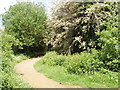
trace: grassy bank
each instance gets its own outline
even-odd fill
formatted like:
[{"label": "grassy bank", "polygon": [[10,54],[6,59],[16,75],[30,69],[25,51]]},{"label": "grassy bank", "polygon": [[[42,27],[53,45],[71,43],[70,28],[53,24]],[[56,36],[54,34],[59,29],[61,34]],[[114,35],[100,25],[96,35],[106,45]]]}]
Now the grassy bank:
[{"label": "grassy bank", "polygon": [[[43,59],[37,62],[34,66],[37,71],[44,74],[45,76],[63,84],[72,85],[78,85],[84,88],[118,88],[118,74],[117,72],[107,71],[109,70],[94,71],[94,73],[82,73],[82,72],[78,74],[70,72],[69,72],[68,68],[67,68],[64,66],[67,60],[71,60],[74,66],[74,62],[73,61],[76,61],[77,56],[80,57],[77,55],[75,55],[71,56],[73,55],[67,56],[61,55],[57,55],[54,53],[48,53]],[[58,64],[58,62],[61,63],[63,64]],[[72,61],[71,59],[75,59]],[[77,62],[75,63],[80,63],[78,62]],[[57,64],[56,62],[57,60]],[[91,65],[90,67],[92,67]],[[70,63],[69,64],[70,66]]]}]

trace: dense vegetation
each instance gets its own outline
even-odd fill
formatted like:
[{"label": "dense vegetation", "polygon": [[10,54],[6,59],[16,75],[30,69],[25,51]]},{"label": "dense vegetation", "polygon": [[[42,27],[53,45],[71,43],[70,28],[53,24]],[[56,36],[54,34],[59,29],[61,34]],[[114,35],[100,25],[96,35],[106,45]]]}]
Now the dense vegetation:
[{"label": "dense vegetation", "polygon": [[43,34],[45,31],[46,21],[47,17],[45,13],[45,10],[42,4],[38,4],[27,2],[26,3],[22,2],[20,3],[19,3],[10,7],[10,9],[2,15],[3,25],[5,26],[5,30],[8,34],[13,36],[18,43],[14,45],[13,44],[13,49],[15,52],[19,52],[21,51],[23,53],[27,53],[31,51],[32,52],[37,51],[35,50],[43,51],[43,45],[44,47],[43,38]]},{"label": "dense vegetation", "polygon": [[[76,52],[80,52],[84,53],[87,59],[89,61],[88,59],[91,57],[94,58],[95,61],[98,62],[99,60],[100,64],[100,66],[99,65],[99,64],[97,64],[99,68],[100,67],[105,67],[104,68],[109,70],[118,72],[118,60],[119,56],[118,47],[118,14],[117,3],[83,3],[79,2],[79,3],[68,2],[58,9],[57,13],[58,13],[59,10],[63,11],[63,12],[62,16],[60,17],[61,14],[56,14],[59,16],[57,17],[55,18],[61,22],[58,24],[62,23],[62,20],[67,19],[65,18],[70,18],[69,14],[70,12],[68,14],[64,13],[66,10],[67,12],[66,8],[70,10],[73,14],[74,15],[78,15],[74,17],[71,18],[74,19],[80,20],[77,25],[76,23],[75,26],[75,27],[67,26],[68,29],[64,31],[62,27],[66,27],[66,25],[67,24],[59,26],[61,25],[56,26],[56,22],[55,25],[56,28],[52,27],[53,28],[52,30],[54,31],[49,32],[50,36],[53,32],[54,33],[51,37],[53,38],[49,39],[47,40],[49,40],[53,39],[54,40],[49,42],[53,45],[51,45],[53,49],[56,48],[60,50],[55,50],[59,52],[61,50],[66,52],[66,51],[72,53],[72,51]],[[79,10],[82,14],[82,15],[77,11],[75,12],[72,11]],[[84,14],[81,10],[81,7],[82,8],[83,12],[84,10]],[[59,35],[60,37],[55,36],[54,35]],[[86,50],[86,52],[81,52],[84,50]],[[87,17],[88,21],[85,20]],[[81,17],[82,17],[82,20],[84,21],[81,21]],[[82,28],[76,28],[76,27],[80,27]],[[61,31],[60,34],[58,34],[59,32],[60,31]],[[61,17],[64,16],[64,15],[67,17]],[[73,30],[69,30],[69,28],[71,29]],[[64,34],[64,36],[60,36]],[[84,56],[83,54],[83,58],[85,58]],[[91,62],[93,59],[90,60]],[[63,10],[64,8],[65,8],[65,10]],[[90,10],[90,12],[87,11]],[[89,13],[85,13],[86,12],[88,12]],[[64,37],[65,35],[66,39]],[[71,39],[74,38],[74,40]],[[63,42],[67,41],[66,42],[66,43]],[[66,46],[65,47],[65,48],[62,47]],[[88,55],[89,58],[87,58]],[[69,7],[66,6],[68,5]],[[71,7],[69,6],[72,5]],[[71,13],[70,15],[72,16]],[[85,28],[82,27],[87,27]],[[57,29],[60,28],[62,29]],[[84,41],[84,46],[83,44]],[[73,49],[76,48],[75,50]],[[73,10],[74,8],[75,10]],[[94,19],[93,17],[94,15]],[[85,23],[86,21],[86,25]],[[80,38],[81,36],[81,40]],[[81,49],[82,47],[82,51]],[[94,65],[93,63],[92,65]],[[67,36],[69,37],[66,37]],[[61,45],[62,44],[64,45]],[[71,46],[72,45],[74,46]],[[85,48],[87,49],[84,49]],[[97,50],[94,50],[95,49]]]},{"label": "dense vegetation", "polygon": [[14,65],[18,62],[22,60],[29,58],[23,55],[20,56],[16,55],[18,56],[13,55],[13,51],[10,49],[12,49],[11,47],[14,42],[15,44],[15,39],[10,35],[6,34],[5,32],[1,32],[1,36],[2,40],[0,41],[1,45],[1,49],[2,49],[0,52],[1,57],[1,61],[0,64],[1,62],[0,66],[1,64],[0,68],[1,67],[0,71],[1,69],[0,74],[1,74],[0,77],[1,79],[0,88],[4,89],[13,88],[30,88],[31,86],[25,82],[15,73],[14,69]]},{"label": "dense vegetation", "polygon": [[95,49],[101,48],[96,44],[98,43],[97,40],[99,36],[96,33],[105,29],[104,25],[102,25],[103,21],[106,21],[111,15],[111,10],[108,8],[110,7],[108,4],[91,2],[92,3],[84,2],[67,2],[55,10],[54,10],[53,14],[53,18],[48,22],[48,30],[46,34],[48,34],[45,36],[50,36],[45,38],[46,44],[52,47],[49,49],[55,50],[60,53],[70,54],[83,51],[92,48],[97,48]]},{"label": "dense vegetation", "polygon": [[[66,82],[71,83],[77,85],[81,85],[84,87],[100,87],[111,87],[117,88],[118,86],[118,78],[119,66],[118,68],[119,63],[118,59],[120,58],[119,56],[118,47],[118,35],[119,37],[118,30],[118,14],[117,3],[93,3],[71,2],[67,2],[60,7],[53,13],[53,17],[48,24],[48,30],[46,34],[50,37],[45,38],[45,41],[48,46],[48,47],[52,47],[49,49],[57,51],[59,54],[58,54],[54,52],[47,53],[44,58],[35,65],[35,68],[40,72],[42,72],[49,77],[57,81],[65,83],[66,79],[65,78],[67,77],[63,77],[62,81],[56,77],[58,75],[55,72],[58,72],[59,67],[65,69],[62,71],[63,70],[59,70],[67,75],[71,74],[83,76],[86,75],[86,79],[86,83],[82,84],[84,83],[79,84],[80,80],[79,82],[77,81],[72,82],[70,81],[74,79],[71,79]],[[50,65],[52,69],[51,72],[50,72],[49,68],[47,72],[39,68],[40,67],[46,67],[50,68]],[[85,84],[90,82],[99,84],[100,85],[91,86],[91,84]],[[57,75],[55,77],[52,76],[48,74],[48,72]],[[99,82],[99,75],[104,76]],[[88,80],[87,81],[87,77],[88,79],[90,74],[92,79]],[[96,76],[97,78],[98,76],[97,80],[91,80]],[[54,73],[52,71],[53,69],[52,67],[56,68]],[[61,52],[64,55],[59,55]],[[102,80],[103,82],[102,84],[101,82]],[[112,82],[112,84],[110,83],[108,82]],[[103,86],[103,84],[104,83],[105,86]],[[106,79],[104,78],[107,77]],[[96,75],[97,72],[97,76]]]},{"label": "dense vegetation", "polygon": [[1,66],[0,77],[0,88],[4,89],[15,88],[29,88],[31,87],[29,84],[25,82],[15,73],[14,69],[14,65],[19,62],[28,58],[30,57],[22,54],[18,55],[17,54],[22,52],[23,53],[27,53],[27,55],[30,51],[30,49],[32,53],[33,49],[35,52],[37,49],[43,51],[43,45],[44,45],[42,40],[43,38],[43,34],[45,30],[45,21],[47,17],[46,16],[44,8],[42,5],[43,4],[37,4],[29,2],[22,2],[20,3],[19,3],[10,7],[8,11],[7,11],[2,15],[3,23],[4,27],[5,25],[5,30],[0,30],[0,40],[1,48],[0,53],[1,57],[0,68]]},{"label": "dense vegetation", "polygon": [[[79,85],[80,87],[87,88],[118,88],[118,74],[117,72],[113,72],[108,70],[98,66],[100,66],[100,65],[98,60],[93,59],[93,56],[94,54],[85,53],[72,55],[67,56],[63,55],[60,55],[54,52],[49,52],[44,56],[42,60],[38,61],[34,66],[37,71],[42,73],[49,78],[50,78],[56,81],[62,83],[60,84],[73,85]],[[99,71],[97,70],[98,68],[99,70]]]},{"label": "dense vegetation", "polygon": [[119,58],[120,58],[118,48],[118,35],[119,37],[118,28],[118,3],[114,2],[105,2],[100,3],[96,2],[66,2],[62,4],[57,6],[53,10],[52,18],[50,20],[46,20],[47,18],[43,4],[37,4],[29,2],[22,2],[15,5],[11,6],[9,10],[4,14],[2,15],[3,23],[4,27],[5,25],[5,30],[0,32],[1,38],[2,40],[0,41],[1,45],[1,52],[0,52],[2,59],[0,63],[1,67],[1,73],[0,77],[2,82],[0,85],[0,87],[5,88],[12,88],[19,87],[17,88],[27,87],[31,86],[24,82],[20,79],[18,77],[13,70],[15,63],[19,62],[23,59],[28,58],[23,55],[19,56],[20,60],[16,60],[18,56],[16,56],[13,54],[22,53],[28,54],[37,52],[42,53],[46,50],[49,51],[55,51],[53,52],[47,52],[43,59],[36,64],[35,67],[38,71],[43,73],[49,77],[59,82],[66,84],[79,85],[83,87],[98,88],[104,87],[105,88],[117,88],[118,86]]}]

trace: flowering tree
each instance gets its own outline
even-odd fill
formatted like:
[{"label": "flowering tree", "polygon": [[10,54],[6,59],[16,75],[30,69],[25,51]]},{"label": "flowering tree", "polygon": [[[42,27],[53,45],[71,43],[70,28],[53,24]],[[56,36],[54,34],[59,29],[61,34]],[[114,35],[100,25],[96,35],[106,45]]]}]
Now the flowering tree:
[{"label": "flowering tree", "polygon": [[72,54],[70,53],[80,52],[84,50],[86,50],[90,48],[98,48],[96,39],[97,41],[98,35],[95,33],[97,32],[104,28],[106,28],[101,26],[102,22],[108,19],[108,16],[109,18],[111,14],[110,13],[109,6],[108,4],[93,2],[65,2],[53,10],[52,19],[48,21],[48,27],[47,36],[45,40],[46,44],[47,42],[48,47],[53,49],[54,50],[58,51],[61,53]]}]

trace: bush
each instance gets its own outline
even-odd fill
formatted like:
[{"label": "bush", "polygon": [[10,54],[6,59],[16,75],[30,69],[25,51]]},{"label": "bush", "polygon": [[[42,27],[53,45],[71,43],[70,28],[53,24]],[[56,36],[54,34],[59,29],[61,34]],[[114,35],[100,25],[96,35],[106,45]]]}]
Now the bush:
[{"label": "bush", "polygon": [[98,55],[99,53],[99,60],[103,62],[104,64],[103,68],[104,66],[104,68],[110,70],[119,72],[117,71],[119,71],[118,66],[119,62],[118,59],[120,58],[119,55],[118,48],[119,50],[118,45],[118,28],[114,27],[109,28],[111,27],[109,26],[108,24],[107,29],[106,31],[101,31],[103,32],[99,33],[100,37],[98,40],[99,40],[99,45],[103,48],[99,51]]},{"label": "bush", "polygon": [[97,52],[98,51],[94,50],[93,49],[94,53],[83,52],[80,54],[71,55],[67,56],[63,55],[58,55],[58,54],[54,52],[50,52],[46,54],[44,58],[42,59],[42,63],[45,64],[52,66],[56,66],[57,65],[65,67],[69,73],[81,74],[84,73],[92,73],[92,72],[100,70],[101,66],[102,66],[102,62],[101,62],[97,59],[95,59],[95,57],[97,53]]},{"label": "bush", "polygon": [[42,60],[38,61],[35,65],[34,63],[34,68],[39,72],[44,74],[47,77],[54,80],[55,81],[59,82],[63,84],[79,86],[83,88],[118,88],[118,73],[110,71],[103,70],[98,72],[96,72],[93,74],[82,74],[78,75],[71,73],[71,74],[67,72],[66,68],[65,67],[57,66],[49,66],[41,63]]},{"label": "bush", "polygon": [[53,66],[57,65],[62,66],[65,60],[65,57],[67,56],[59,55],[55,52],[49,52],[43,57],[42,62],[43,64],[47,64],[48,65]]},{"label": "bush", "polygon": [[6,70],[10,71],[8,70],[11,69],[11,65],[12,67],[11,63],[13,60],[11,56],[11,55],[13,52],[12,53],[12,48],[11,48],[13,44],[14,42],[15,44],[15,39],[10,35],[9,35],[4,32],[2,32],[1,35],[1,43],[0,41],[1,45],[1,52],[0,50],[2,61],[1,60],[2,64],[2,69],[5,73],[5,69]]},{"label": "bush", "polygon": [[70,73],[79,74],[83,74],[87,73],[88,74],[92,74],[97,71],[105,72],[105,73],[109,71],[115,71],[113,70],[117,71],[119,70],[118,67],[118,59],[116,58],[117,59],[113,59],[113,61],[107,61],[105,62],[103,61],[107,59],[103,58],[103,60],[101,60],[102,56],[100,56],[100,55],[102,51],[102,55],[103,53],[102,49],[101,51],[93,50],[95,49],[90,49],[90,51],[86,51],[82,52],[79,54],[70,55],[66,56],[64,55],[60,55],[55,52],[50,52],[46,54],[43,58],[41,62],[43,63],[41,64],[46,64],[50,66],[54,66],[58,65],[66,68],[66,70]]},{"label": "bush", "polygon": [[69,71],[68,72],[77,74],[88,73],[94,73],[94,71],[99,71],[103,63],[101,62],[97,59],[95,59],[96,55],[97,55],[97,51],[95,51],[91,53],[85,52],[83,52],[79,54],[77,54],[70,56],[66,57],[68,58],[64,63],[64,67],[67,67],[65,68]]},{"label": "bush", "polygon": [[117,72],[119,71],[118,64],[119,66],[119,57],[120,59],[119,52],[119,35],[120,37],[118,22],[118,4],[116,3],[110,3],[111,5],[110,10],[111,8],[112,14],[111,18],[108,19],[110,20],[103,22],[101,26],[103,27],[107,27],[102,29],[101,30],[103,31],[96,33],[101,37],[98,40],[99,44],[98,42],[99,45],[102,49],[99,51],[98,56],[99,56],[98,59],[104,63],[103,67],[108,70],[114,71]]},{"label": "bush", "polygon": [[[16,73],[15,73],[13,69],[14,69],[14,66],[17,61],[16,60],[15,56],[13,56],[12,46],[14,42],[14,45],[16,41],[15,40],[12,36],[5,33],[6,32],[1,32],[1,38],[0,36],[1,42],[0,40],[1,46],[1,51],[0,49],[1,58],[1,62],[0,67],[1,67],[0,71],[1,75],[0,76],[1,80],[0,87],[3,89],[18,88],[23,88],[21,87],[27,88],[31,87],[30,85],[26,83],[21,79],[20,79]],[[20,56],[21,58],[20,57],[18,61],[24,56]]]}]

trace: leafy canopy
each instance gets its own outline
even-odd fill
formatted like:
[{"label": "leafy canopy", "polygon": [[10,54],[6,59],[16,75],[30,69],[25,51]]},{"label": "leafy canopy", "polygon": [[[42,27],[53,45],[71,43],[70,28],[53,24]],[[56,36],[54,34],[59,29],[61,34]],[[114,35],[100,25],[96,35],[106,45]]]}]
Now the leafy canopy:
[{"label": "leafy canopy", "polygon": [[21,2],[17,4],[10,7],[10,9],[2,16],[4,27],[5,25],[5,31],[9,34],[15,37],[19,42],[17,45],[22,47],[23,46],[39,46],[41,41],[42,41],[44,30],[45,32],[45,24],[46,24],[45,22],[47,18],[44,7],[42,4],[36,4],[33,2]]}]

